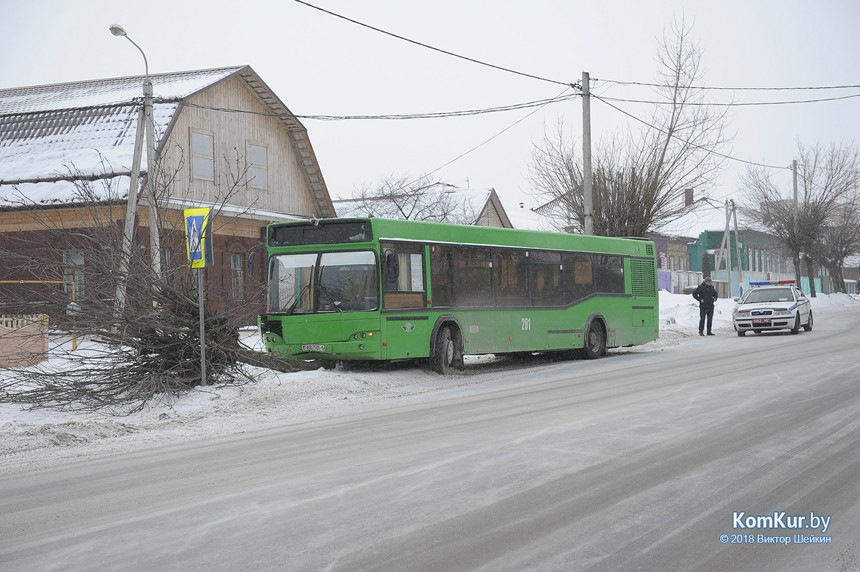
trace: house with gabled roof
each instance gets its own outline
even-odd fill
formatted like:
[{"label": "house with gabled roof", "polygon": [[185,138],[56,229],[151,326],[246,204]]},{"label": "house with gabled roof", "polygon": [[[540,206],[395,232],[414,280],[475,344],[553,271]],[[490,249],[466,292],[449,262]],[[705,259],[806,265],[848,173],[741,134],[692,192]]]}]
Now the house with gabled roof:
[{"label": "house with gabled roof", "polygon": [[446,183],[433,183],[425,188],[386,192],[367,197],[346,199],[335,199],[334,203],[340,216],[370,216],[383,218],[417,220],[505,228],[514,228],[495,189],[480,189],[462,188]]},{"label": "house with gabled roof", "polygon": [[[264,228],[270,221],[337,216],[305,127],[250,66],[231,67],[149,75],[153,86],[154,162],[148,166],[146,153],[141,153],[139,186],[130,189],[144,76],[137,76],[15,88],[0,88],[0,313],[31,312],[32,301],[40,299],[38,283],[62,282],[67,291],[73,282],[79,302],[99,291],[85,280],[90,263],[76,247],[75,238],[101,221],[122,228],[129,192],[138,193],[134,246],[142,251],[149,247],[150,217],[144,182],[150,178],[156,191],[160,226],[180,228],[184,208],[213,207],[214,262],[206,271],[207,303],[230,314],[239,323],[253,323],[255,314],[265,309],[265,267]],[[184,238],[166,233],[160,247],[162,264],[187,265]],[[48,252],[38,259],[54,263],[33,267],[33,250]]]}]

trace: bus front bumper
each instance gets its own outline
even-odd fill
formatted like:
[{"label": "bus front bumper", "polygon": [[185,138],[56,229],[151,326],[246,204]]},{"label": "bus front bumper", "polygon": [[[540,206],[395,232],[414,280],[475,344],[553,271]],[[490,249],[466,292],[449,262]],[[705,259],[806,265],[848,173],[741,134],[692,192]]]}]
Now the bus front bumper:
[{"label": "bus front bumper", "polygon": [[291,359],[305,360],[312,359],[335,360],[376,360],[381,359],[380,342],[375,339],[370,338],[337,342],[332,342],[308,344],[286,344],[281,337],[273,334],[265,334],[264,339],[266,351],[281,357]]}]

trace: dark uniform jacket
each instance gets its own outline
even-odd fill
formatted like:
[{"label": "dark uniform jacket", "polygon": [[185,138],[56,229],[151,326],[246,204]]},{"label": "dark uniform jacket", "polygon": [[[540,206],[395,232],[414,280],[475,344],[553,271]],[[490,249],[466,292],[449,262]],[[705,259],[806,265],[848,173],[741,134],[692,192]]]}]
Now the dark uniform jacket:
[{"label": "dark uniform jacket", "polygon": [[701,305],[707,307],[713,307],[718,297],[716,290],[713,285],[703,282],[693,291],[692,295],[696,300],[700,301]]}]

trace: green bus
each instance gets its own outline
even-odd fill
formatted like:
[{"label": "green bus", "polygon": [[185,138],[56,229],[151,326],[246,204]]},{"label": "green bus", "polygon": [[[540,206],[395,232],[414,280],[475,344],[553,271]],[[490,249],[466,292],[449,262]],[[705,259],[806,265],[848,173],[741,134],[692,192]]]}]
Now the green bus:
[{"label": "green bus", "polygon": [[464,368],[464,355],[560,351],[574,351],[592,359],[604,354],[607,348],[644,344],[658,337],[659,314],[655,249],[653,241],[373,218],[348,218],[276,223],[267,226],[268,272],[267,313],[259,317],[259,328],[267,351],[290,359],[353,360],[429,360],[430,369],[445,374]]}]

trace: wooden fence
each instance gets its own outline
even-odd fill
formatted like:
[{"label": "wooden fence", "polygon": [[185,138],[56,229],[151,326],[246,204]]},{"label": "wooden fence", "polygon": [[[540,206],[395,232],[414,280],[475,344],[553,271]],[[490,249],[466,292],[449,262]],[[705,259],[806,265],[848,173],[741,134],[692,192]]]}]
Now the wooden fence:
[{"label": "wooden fence", "polygon": [[48,359],[48,346],[49,336],[47,315],[39,314],[35,315],[20,315],[10,316],[0,315],[0,366],[5,368],[30,366],[39,363]]}]

